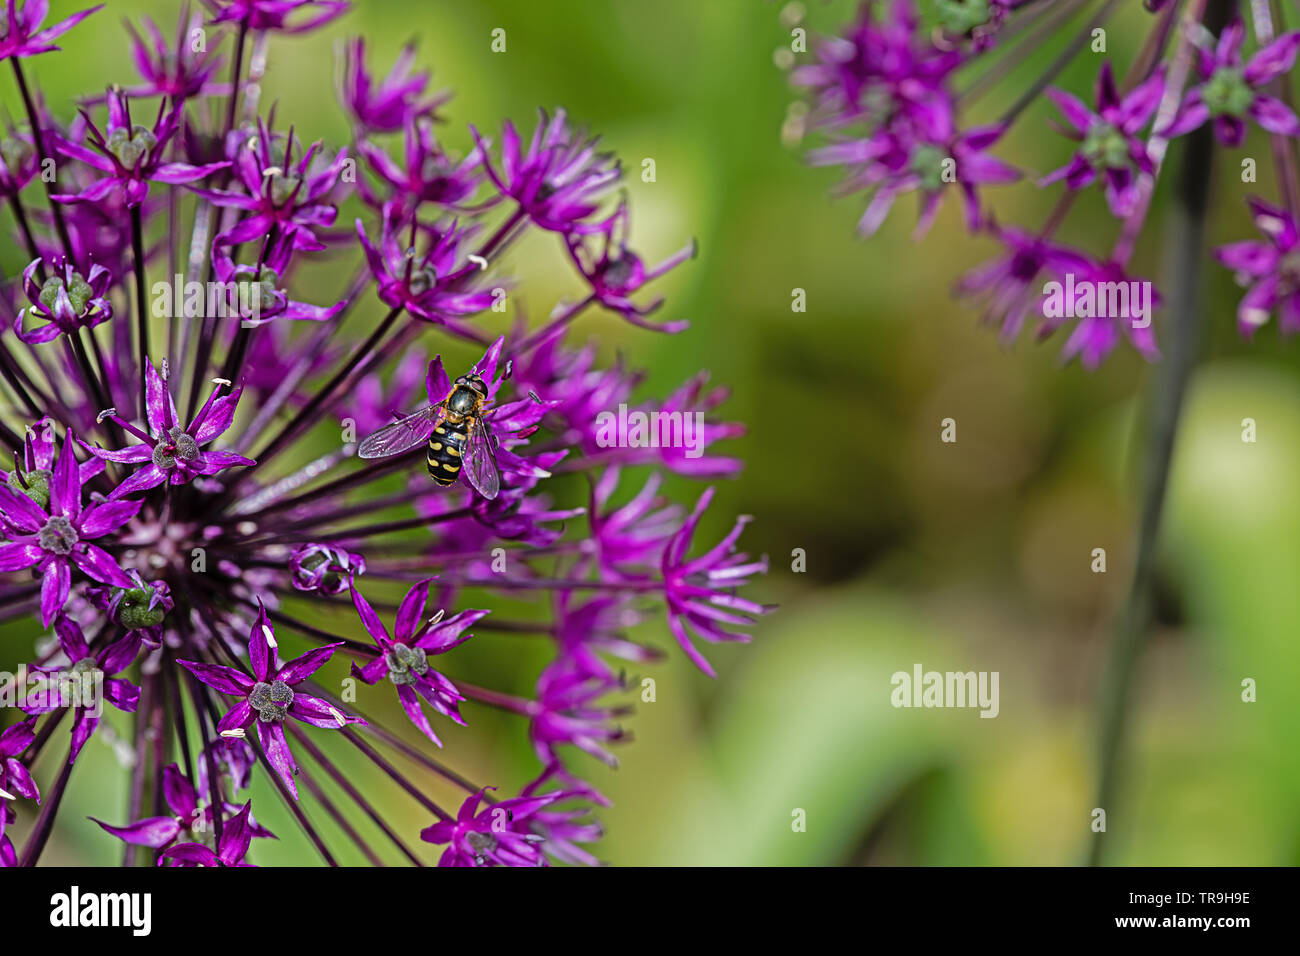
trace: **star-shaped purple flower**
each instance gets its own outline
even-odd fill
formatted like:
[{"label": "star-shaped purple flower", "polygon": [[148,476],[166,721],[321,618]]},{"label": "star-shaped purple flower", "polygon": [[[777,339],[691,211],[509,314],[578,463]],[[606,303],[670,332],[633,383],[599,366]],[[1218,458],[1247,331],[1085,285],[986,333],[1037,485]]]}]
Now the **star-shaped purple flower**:
[{"label": "star-shaped purple flower", "polygon": [[[29,345],[46,343],[64,335],[72,335],[82,328],[90,329],[111,318],[114,311],[107,295],[112,278],[108,270],[94,263],[84,277],[65,257],[54,260],[34,259],[24,270],[22,284],[31,306],[18,312],[12,324],[17,338]],[[47,274],[43,281],[38,282],[38,270]],[[31,319],[45,323],[29,328]]]},{"label": "star-shaped purple flower", "polygon": [[108,450],[83,443],[83,447],[97,457],[114,462],[133,464],[149,463],[115,488],[107,498],[111,502],[167,482],[173,485],[184,484],[199,476],[212,476],[229,467],[253,465],[254,461],[232,452],[201,449],[220,436],[231,426],[243,387],[223,395],[221,390],[230,383],[218,382],[208,399],[188,426],[182,427],[166,380],[150,361],[146,368],[146,416],[149,429],[148,433],[109,410],[102,415],[141,440],[141,444],[118,450]]},{"label": "star-shaped purple flower", "polygon": [[0,36],[0,61],[11,57],[24,58],[61,49],[51,42],[103,7],[103,4],[81,11],[54,25],[43,30],[38,29],[48,13],[48,0],[26,0],[19,9],[20,0],[8,0],[4,5],[5,24]]},{"label": "star-shaped purple flower", "polygon": [[735,544],[750,519],[746,516],[739,517],[732,529],[716,546],[697,558],[688,559],[686,555],[702,516],[713,497],[714,490],[711,486],[702,493],[692,513],[666,547],[661,563],[670,629],[682,650],[706,675],[716,676],[713,668],[692,643],[692,632],[708,642],[748,642],[750,635],[727,628],[752,626],[754,618],[767,612],[769,608],[736,595],[733,590],[755,574],[767,572],[767,559],[752,560],[745,554],[736,551]]},{"label": "star-shaped purple flower", "polygon": [[1291,70],[1300,49],[1300,32],[1286,33],[1258,50],[1251,59],[1243,64],[1241,52],[1245,33],[1244,25],[1238,18],[1224,28],[1214,49],[1198,48],[1197,69],[1203,81],[1188,92],[1174,118],[1162,134],[1171,138],[1185,134],[1212,120],[1216,139],[1225,146],[1237,147],[1244,141],[1247,118],[1268,132],[1289,137],[1300,135],[1300,120],[1284,102],[1262,91],[1277,78]]},{"label": "star-shaped purple flower", "polygon": [[460,808],[456,819],[436,823],[421,832],[421,839],[432,844],[450,844],[439,859],[439,866],[458,867],[495,865],[525,867],[546,866],[547,860],[540,847],[545,838],[531,831],[528,825],[537,812],[560,797],[557,793],[510,799],[491,804],[480,810],[484,795],[483,789],[466,799]]},{"label": "star-shaped purple flower", "polygon": [[23,710],[33,716],[70,706],[75,712],[68,763],[73,763],[99,723],[102,704],[97,695],[102,692],[104,699],[123,712],[134,713],[138,705],[140,689],[128,680],[114,677],[133,663],[141,645],[141,637],[135,633],[131,633],[92,652],[79,625],[65,614],[59,614],[53,625],[61,648],[68,661],[66,665],[31,668],[44,677],[40,687],[30,689]]},{"label": "star-shaped purple flower", "polygon": [[1160,69],[1121,99],[1115,84],[1110,63],[1102,64],[1096,85],[1094,111],[1075,96],[1053,87],[1046,92],[1060,110],[1069,127],[1057,127],[1063,135],[1081,144],[1069,163],[1040,180],[1039,186],[1063,180],[1071,190],[1084,189],[1102,176],[1108,207],[1116,217],[1125,217],[1132,212],[1137,199],[1137,173],[1153,173],[1154,167],[1140,133],[1156,112],[1164,89],[1164,74]]},{"label": "star-shaped purple flower", "polygon": [[168,145],[180,127],[182,110],[178,104],[165,111],[165,101],[160,101],[158,114],[151,128],[132,123],[128,96],[123,92],[114,90],[108,94],[108,123],[102,132],[83,111],[87,133],[94,148],[90,149],[56,136],[54,142],[56,149],[64,155],[82,162],[105,175],[79,193],[55,195],[51,197],[62,203],[99,203],[115,193],[122,195],[127,206],[138,206],[146,199],[150,181],[171,185],[190,184],[228,166],[228,161],[197,166],[186,163],[165,161]]},{"label": "star-shaped purple flower", "polygon": [[89,577],[102,583],[129,588],[133,583],[110,554],[90,542],[120,528],[140,511],[141,502],[104,501],[92,504],[83,510],[81,474],[73,451],[74,437],[69,432],[49,481],[48,506],[41,506],[28,495],[0,486],[0,516],[11,540],[0,545],[0,571],[14,571],[37,566],[42,579],[41,604],[43,625],[48,628],[67,600],[71,585],[71,567],[75,566]]},{"label": "star-shaped purple flower", "polygon": [[564,110],[558,110],[553,117],[542,111],[527,152],[521,154],[521,141],[515,126],[508,120],[504,126],[499,169],[487,158],[490,150],[476,128],[471,125],[470,130],[484,158],[485,170],[500,192],[514,199],[522,211],[541,228],[566,234],[599,232],[608,226],[608,219],[592,222],[586,221],[598,210],[601,198],[621,176],[621,168],[612,155],[596,151],[597,139],[585,140],[582,134],[569,128]]},{"label": "star-shaped purple flower", "polygon": [[[105,831],[129,844],[159,849],[168,848],[183,836],[192,835],[200,841],[207,834],[213,831],[214,818],[211,806],[203,802],[192,781],[173,763],[163,769],[162,793],[171,815],[145,818],[123,827],[116,827],[91,817]],[[250,816],[247,823],[252,836],[275,839],[274,834],[257,824]],[[236,817],[243,810],[233,803],[226,802],[223,806],[223,822],[229,825],[227,817]]]},{"label": "star-shaped purple flower", "polygon": [[178,661],[201,681],[223,693],[240,698],[238,703],[222,717],[216,729],[223,735],[240,736],[251,725],[255,724],[258,739],[268,760],[292,795],[297,798],[295,779],[296,768],[283,727],[286,716],[323,729],[338,729],[353,723],[365,723],[360,717],[346,715],[324,700],[294,689],[328,661],[342,641],[318,647],[283,665],[279,664],[274,632],[269,623],[264,606],[259,606],[259,614],[249,634],[249,655],[253,675],[232,667],[185,660]]},{"label": "star-shaped purple flower", "polygon": [[8,841],[5,833],[7,825],[15,814],[9,803],[19,797],[39,801],[40,797],[38,789],[28,770],[19,758],[35,739],[34,721],[28,720],[15,724],[0,732],[0,847]]},{"label": "star-shaped purple flower", "polygon": [[1289,212],[1253,197],[1248,200],[1254,223],[1265,238],[1261,240],[1245,240],[1218,247],[1214,254],[1220,262],[1234,270],[1238,283],[1249,288],[1238,307],[1238,330],[1241,335],[1251,337],[1276,311],[1279,316],[1279,328],[1285,335],[1300,332],[1300,230]]},{"label": "star-shaped purple flower", "polygon": [[161,853],[158,862],[160,866],[170,863],[184,867],[250,867],[254,865],[244,861],[253,837],[263,835],[256,832],[251,819],[251,800],[240,811],[224,824],[221,838],[215,850],[201,843],[184,843],[173,845]]},{"label": "star-shaped purple flower", "polygon": [[464,698],[447,678],[429,666],[427,656],[442,654],[463,643],[472,636],[467,629],[488,614],[486,610],[464,610],[444,620],[440,612],[426,621],[424,615],[432,577],[418,582],[402,600],[396,615],[392,637],[370,604],[353,584],[352,591],[353,601],[362,623],[381,650],[381,654],[363,668],[352,665],[352,674],[371,686],[386,676],[396,687],[400,702],[414,725],[440,747],[441,742],[432,729],[420,705],[421,696],[438,712],[464,726],[457,707]]}]

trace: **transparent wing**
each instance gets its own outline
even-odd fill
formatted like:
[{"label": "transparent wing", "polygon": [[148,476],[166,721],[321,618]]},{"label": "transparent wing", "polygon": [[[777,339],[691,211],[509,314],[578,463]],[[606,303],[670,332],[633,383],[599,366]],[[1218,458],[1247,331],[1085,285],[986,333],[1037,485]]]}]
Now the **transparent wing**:
[{"label": "transparent wing", "polygon": [[388,457],[405,452],[427,441],[436,426],[444,417],[444,407],[440,404],[434,404],[400,420],[367,437],[361,442],[358,453],[361,458],[369,459]]},{"label": "transparent wing", "polygon": [[469,426],[465,460],[465,474],[470,484],[485,498],[491,500],[498,496],[500,486],[499,470],[496,461],[493,446],[494,439],[490,432],[490,427],[481,419],[474,419]]}]

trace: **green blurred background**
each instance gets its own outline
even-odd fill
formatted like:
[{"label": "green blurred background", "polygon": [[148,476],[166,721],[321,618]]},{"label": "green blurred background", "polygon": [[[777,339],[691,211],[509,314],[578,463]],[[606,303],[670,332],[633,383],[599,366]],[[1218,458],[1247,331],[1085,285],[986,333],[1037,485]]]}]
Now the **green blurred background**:
[{"label": "green blurred background", "polygon": [[[791,94],[772,54],[791,37],[776,3],[734,0],[479,2],[364,0],[342,21],[308,37],[273,39],[264,99],[305,138],[341,142],[347,129],[333,94],[334,46],[342,36],[365,35],[378,73],[413,36],[436,84],[455,89],[444,138],[463,148],[469,121],[488,131],[508,116],[530,130],[536,107],[562,105],[625,159],[636,249],[653,262],[696,235],[701,254],[662,283],[667,317],[689,316],[693,328],[676,338],[655,337],[594,314],[577,327],[651,372],[646,394],[664,394],[702,365],[735,390],[725,414],[751,430],[725,450],[750,462],[742,478],[721,486],[702,543],[723,533],[734,513],[755,515],[742,544],[773,562],[750,596],[781,605],[746,645],[708,649],[718,680],[696,673],[654,619],[638,635],[671,651],[655,676],[658,700],[638,705],[618,770],[577,762],[613,801],[599,855],[614,864],[1074,864],[1091,837],[1094,701],[1111,618],[1128,582],[1135,518],[1133,421],[1150,370],[1123,347],[1098,373],[1058,365],[1059,341],[1006,348],[949,294],[952,281],[996,249],[968,238],[951,200],[926,242],[912,243],[913,203],[903,200],[875,240],[853,237],[861,199],[831,200],[834,172],[808,168],[780,136]],[[1300,600],[1300,393],[1296,349],[1267,328],[1249,345],[1234,333],[1235,288],[1224,270],[1207,265],[1210,332],[1178,446],[1160,567],[1158,620],[1142,667],[1121,804],[1109,818],[1111,861],[1126,864],[1278,864],[1299,862]],[[29,69],[65,120],[71,96],[134,78],[118,18],[150,13],[171,34],[174,2],[116,0]],[[123,822],[126,800],[106,734],[90,745],[48,860],[115,863],[120,849],[84,816]],[[473,778],[515,788],[537,770],[520,721],[469,707],[470,731],[446,728],[444,759]],[[1000,671],[1001,716],[982,721],[974,711],[892,709],[890,675],[918,663],[927,669]],[[484,635],[457,654],[457,675],[526,693],[544,659],[510,636]],[[1267,143],[1253,135],[1240,153],[1260,160],[1261,184],[1241,185],[1233,159],[1217,168],[1211,237],[1216,243],[1253,235],[1243,200],[1251,189],[1271,197]],[[551,244],[529,243],[510,258],[535,319],[575,288]],[[1057,167],[1068,154],[1038,102],[996,152],[1037,175]],[[254,804],[281,841],[256,845],[258,862],[316,862],[292,821],[259,783]],[[1057,193],[1021,186],[986,191],[1004,222],[1040,224]],[[1114,236],[1099,196],[1086,197],[1060,237],[1099,253]],[[428,822],[393,786],[349,758],[343,762],[409,832]],[[1151,20],[1135,1],[1110,28],[1110,55],[1124,68]],[[1134,269],[1159,281],[1168,217],[1162,188]],[[1046,48],[966,119],[990,120],[1056,51]],[[855,4],[812,2],[808,25],[829,31],[849,18]],[[1090,88],[1098,58],[1085,52],[1059,82],[1081,92]],[[30,656],[32,634],[7,628],[0,665]],[[956,418],[958,442],[940,443],[940,420]],[[507,30],[507,53],[489,52],[490,31]],[[1258,681],[1258,703],[1240,701],[1242,679]],[[1090,572],[1095,547],[1107,549],[1108,573]],[[456,799],[433,778],[415,774],[442,801]],[[640,181],[642,158],[655,159],[657,182]],[[1258,443],[1241,441],[1245,417],[1258,422]],[[807,312],[791,312],[793,289],[807,290]],[[794,548],[807,551],[807,572],[790,570]],[[793,810],[807,811],[807,832],[792,832]],[[23,256],[11,247],[3,259],[10,275]],[[55,19],[81,5],[55,0]]]}]

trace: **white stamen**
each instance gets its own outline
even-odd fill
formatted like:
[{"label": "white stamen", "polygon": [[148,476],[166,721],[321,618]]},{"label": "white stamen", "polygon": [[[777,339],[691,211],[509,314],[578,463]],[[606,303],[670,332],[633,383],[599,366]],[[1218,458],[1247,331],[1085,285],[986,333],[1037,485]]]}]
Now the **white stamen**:
[{"label": "white stamen", "polygon": [[430,617],[428,624],[430,627],[441,621],[445,613],[445,609],[439,609],[434,615]]},{"label": "white stamen", "polygon": [[262,627],[263,634],[268,644],[272,648],[278,648],[278,645],[275,639],[274,634],[270,626],[264,624]]},{"label": "white stamen", "polygon": [[334,707],[331,704],[328,708],[331,715],[338,723],[340,727],[346,726],[347,721],[344,715]]},{"label": "white stamen", "polygon": [[490,264],[485,257],[473,254],[467,256],[468,261],[478,266],[482,270],[486,270]]},{"label": "white stamen", "polygon": [[5,799],[11,800],[15,800],[18,798],[16,796],[0,788],[0,798]]},{"label": "white stamen", "polygon": [[213,378],[211,381],[212,384],[219,386],[225,386],[229,387],[233,384],[230,380],[223,378]]},{"label": "white stamen", "polygon": [[116,415],[116,411],[115,407],[110,407],[99,412],[96,419],[97,424],[102,423],[105,418]]},{"label": "white stamen", "polygon": [[231,729],[220,731],[220,736],[227,738],[232,738],[245,739],[246,735],[245,730],[241,728],[235,728]]}]

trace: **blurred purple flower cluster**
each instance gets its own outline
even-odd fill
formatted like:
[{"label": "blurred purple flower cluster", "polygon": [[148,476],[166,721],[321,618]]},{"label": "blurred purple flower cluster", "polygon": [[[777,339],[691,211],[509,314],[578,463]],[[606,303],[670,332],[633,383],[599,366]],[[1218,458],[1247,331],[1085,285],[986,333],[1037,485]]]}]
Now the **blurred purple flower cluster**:
[{"label": "blurred purple flower cluster", "polygon": [[[957,282],[958,294],[982,302],[983,316],[1009,343],[1029,325],[1040,341],[1069,326],[1061,357],[1096,369],[1123,339],[1148,360],[1159,357],[1150,312],[1161,300],[1153,290],[1141,311],[1125,305],[1129,290],[1151,285],[1131,275],[1128,266],[1143,234],[1169,142],[1209,124],[1220,147],[1240,148],[1253,125],[1269,137],[1283,199],[1276,205],[1254,196],[1247,200],[1265,240],[1233,243],[1215,254],[1249,289],[1239,309],[1239,330],[1249,336],[1276,311],[1284,334],[1300,330],[1300,273],[1292,260],[1300,208],[1295,141],[1300,129],[1287,86],[1300,46],[1300,32],[1282,33],[1269,4],[1231,0],[1147,0],[1144,10],[1118,0],[924,0],[868,0],[840,34],[817,39],[790,59],[790,81],[806,95],[793,106],[788,130],[795,139],[816,133],[824,141],[807,153],[809,163],[843,168],[842,191],[871,193],[859,227],[864,236],[877,232],[900,194],[916,193],[920,199],[919,236],[929,228],[943,195],[954,190],[964,199],[968,231],[1000,242],[1004,252]],[[1045,122],[1072,145],[1058,169],[1035,177],[1038,187],[1065,187],[1041,228],[1003,224],[988,205],[984,188],[1023,178],[1019,170],[988,153],[1045,98],[1056,110]],[[1056,241],[1076,198],[1099,193],[1117,226],[1110,247],[1087,252]],[[1137,53],[1118,80],[1107,53],[1107,30],[1122,14],[1146,27]],[[1085,97],[1051,85],[1072,62],[1099,59],[1094,90]],[[1016,98],[992,123],[967,120],[997,88]],[[1027,80],[1009,80],[1049,43],[1060,45],[1046,70]],[[1076,296],[1064,312],[1050,308],[1051,285],[1097,291],[1096,299]],[[1253,49],[1246,53],[1249,14]]]},{"label": "blurred purple flower cluster", "polygon": [[[441,847],[443,865],[596,863],[586,846],[601,835],[591,811],[608,803],[571,760],[577,750],[612,764],[630,680],[623,670],[662,656],[628,631],[655,621],[704,672],[713,673],[697,644],[742,641],[766,607],[737,593],[767,566],[738,550],[743,517],[717,543],[699,540],[712,487],[680,504],[664,495],[663,472],[701,480],[734,476],[742,463],[709,447],[744,430],[714,417],[727,392],[696,376],[657,404],[640,396],[642,371],[601,362],[595,343],[570,341],[572,322],[588,310],[670,334],[687,323],[649,321],[663,299],[642,300],[642,289],[693,256],[693,243],[650,268],[628,244],[629,211],[617,161],[559,111],[543,113],[527,141],[511,123],[467,128],[462,154],[434,132],[450,97],[431,88],[409,45],[384,77],[373,72],[361,39],[343,46],[340,98],[352,124],[353,142],[330,148],[260,105],[264,71],[275,46],[347,13],[341,0],[209,0],[180,12],[173,38],[147,18],[126,37],[138,78],[114,76],[66,116],[28,81],[25,65],[95,9],[45,28],[45,0],[5,0],[0,56],[11,64],[26,120],[5,130],[0,187],[30,265],[2,288],[0,440],[16,457],[0,488],[0,617],[54,628],[25,672],[21,719],[0,732],[0,864],[36,864],[49,839],[74,765],[101,720],[97,694],[135,718],[136,756],[124,778],[131,818],[97,823],[124,843],[127,864],[242,866],[255,838],[271,838],[240,791],[265,772],[325,863],[339,858],[299,800],[332,817],[366,860],[381,862],[377,838],[396,856],[420,865],[418,847],[341,768],[359,755],[433,818],[421,838]],[[487,498],[465,479],[442,489],[425,474],[423,445],[375,461],[357,458],[357,441],[423,406],[447,401],[470,366],[487,390],[480,413],[500,473],[498,494]],[[494,765],[474,750],[474,710],[486,707],[517,718],[538,757],[538,774],[511,798],[430,755],[429,744],[472,755],[462,767]],[[523,282],[503,274],[503,256],[535,232],[558,243],[579,293],[531,330],[516,306],[509,329],[492,326]],[[610,445],[599,438],[597,416],[631,400],[700,422],[698,449]],[[547,649],[531,693],[468,683],[456,652],[469,642],[513,653],[520,639]],[[383,753],[398,753],[460,795],[446,808]],[[19,852],[12,827],[25,803],[39,804]],[[993,138],[951,136],[976,163]],[[58,758],[71,712],[71,741],[51,783],[36,783]],[[376,714],[386,710],[413,725],[391,730]]]}]

